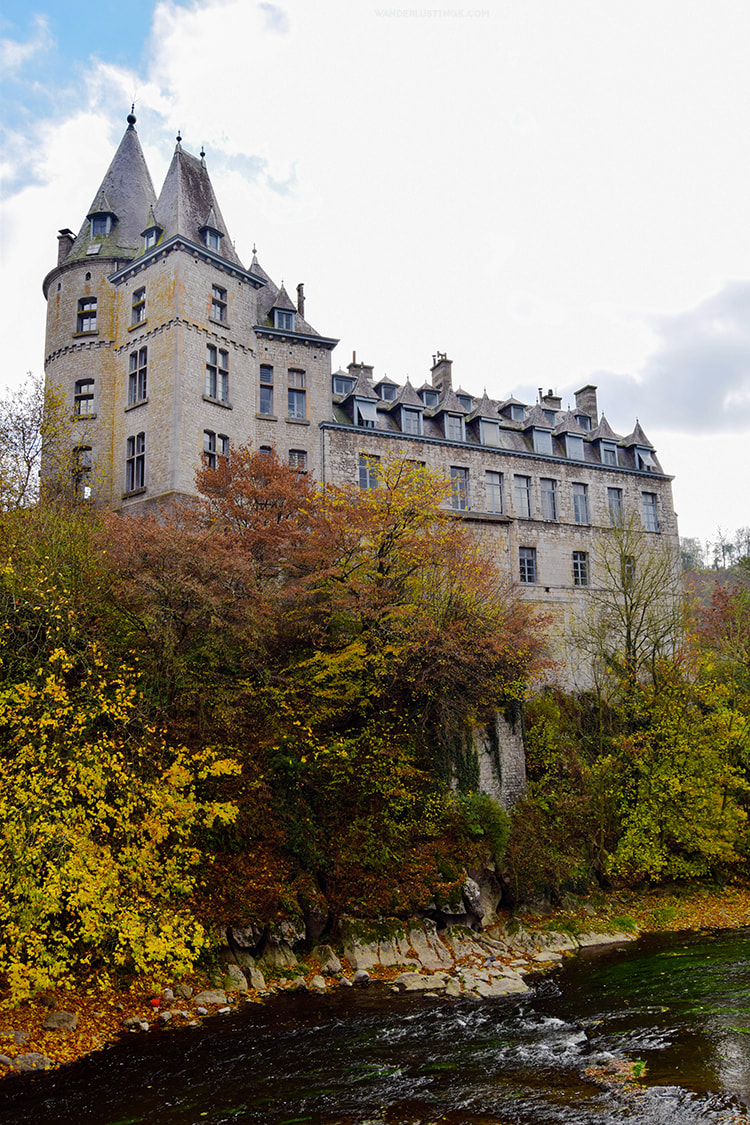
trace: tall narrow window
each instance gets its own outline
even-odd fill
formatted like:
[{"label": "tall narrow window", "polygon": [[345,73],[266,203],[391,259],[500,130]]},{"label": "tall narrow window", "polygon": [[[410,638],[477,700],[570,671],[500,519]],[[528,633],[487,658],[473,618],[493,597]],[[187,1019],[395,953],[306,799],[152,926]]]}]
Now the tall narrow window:
[{"label": "tall narrow window", "polygon": [[531,478],[527,476],[516,475],[514,478],[514,499],[516,515],[521,518],[529,519],[531,516]]},{"label": "tall narrow window", "polygon": [[417,436],[422,435],[422,411],[417,408],[401,407],[402,432]]},{"label": "tall narrow window", "polygon": [[629,555],[621,556],[621,574],[622,584],[624,588],[628,588],[632,586],[635,581],[636,575],[636,565],[635,558]]},{"label": "tall narrow window", "polygon": [[75,382],[74,405],[74,413],[78,416],[87,416],[93,414],[94,402],[94,392],[95,382],[93,378],[79,379]]},{"label": "tall narrow window", "polygon": [[265,415],[273,415],[273,399],[274,395],[273,386],[273,366],[266,364],[260,364],[260,389],[259,412]]},{"label": "tall narrow window", "polygon": [[223,322],[227,321],[227,290],[217,285],[212,285],[211,310],[210,315],[212,319]]},{"label": "tall narrow window", "polygon": [[552,433],[546,430],[534,428],[533,433],[533,439],[534,451],[539,454],[549,456],[553,455]]},{"label": "tall narrow window", "polygon": [[146,319],[146,291],[145,287],[141,287],[133,291],[132,297],[131,316],[131,325],[137,325]]},{"label": "tall narrow window", "polygon": [[306,419],[306,376],[303,370],[291,368],[288,371],[288,414],[290,418],[301,420]]},{"label": "tall narrow window", "polygon": [[206,388],[205,393],[207,397],[223,403],[228,401],[228,383],[229,379],[228,362],[228,352],[223,349],[218,349],[212,345],[207,345],[206,377]]},{"label": "tall narrow window", "polygon": [[91,495],[90,476],[92,468],[92,450],[90,446],[76,446],[73,451],[73,488],[76,496],[83,499],[89,499]]},{"label": "tall narrow window", "polygon": [[306,450],[292,449],[289,452],[289,466],[295,469],[299,472],[307,472],[307,454]]},{"label": "tall narrow window", "polygon": [[579,524],[590,524],[589,514],[588,489],[587,484],[578,483],[573,483],[574,521]]},{"label": "tall narrow window", "polygon": [[566,434],[566,453],[568,458],[582,462],[585,458],[584,453],[584,441],[582,437],[574,435]]},{"label": "tall narrow window", "polygon": [[603,464],[613,466],[618,466],[618,454],[616,442],[601,441],[601,459]]},{"label": "tall narrow window", "polygon": [[451,489],[451,505],[454,510],[469,510],[469,470],[461,467],[451,467],[450,471]]},{"label": "tall narrow window", "polygon": [[449,414],[445,414],[445,435],[446,439],[454,441],[463,441],[465,436],[464,419],[463,415]]},{"label": "tall narrow window", "polygon": [[656,532],[659,530],[658,519],[657,498],[656,494],[647,492],[642,492],[642,501],[643,521],[645,530],[652,532]]},{"label": "tall narrow window", "polygon": [[77,332],[93,332],[97,330],[97,297],[86,297],[78,299],[77,322]]},{"label": "tall narrow window", "polygon": [[608,488],[607,491],[609,514],[612,525],[616,527],[622,526],[623,518],[623,491],[619,488]]},{"label": "tall narrow window", "polygon": [[581,551],[574,551],[572,556],[573,566],[573,580],[575,586],[589,586],[589,565],[587,552]]},{"label": "tall narrow window", "polygon": [[126,492],[131,492],[145,488],[145,462],[146,444],[145,433],[141,432],[127,438],[126,447]]},{"label": "tall narrow window", "polygon": [[519,560],[520,582],[527,584],[533,584],[537,582],[536,548],[519,547]]},{"label": "tall narrow window", "polygon": [[502,473],[494,471],[486,471],[485,476],[485,483],[487,503],[487,510],[491,512],[499,514],[503,512],[503,478]]},{"label": "tall narrow window", "polygon": [[129,355],[128,405],[133,405],[146,399],[147,395],[147,348],[143,347]]},{"label": "tall narrow window", "polygon": [[366,490],[374,489],[378,486],[380,466],[380,459],[377,455],[359,453],[359,484],[361,489]]},{"label": "tall narrow window", "polygon": [[555,521],[558,519],[557,499],[557,480],[548,478],[541,478],[540,484],[541,486],[542,518],[546,520]]}]

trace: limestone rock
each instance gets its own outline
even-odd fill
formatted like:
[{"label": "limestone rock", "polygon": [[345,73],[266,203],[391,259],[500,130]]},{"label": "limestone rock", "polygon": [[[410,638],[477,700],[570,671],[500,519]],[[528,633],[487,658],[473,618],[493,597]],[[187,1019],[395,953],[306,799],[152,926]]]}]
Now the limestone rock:
[{"label": "limestone rock", "polygon": [[321,972],[325,975],[338,975],[342,970],[342,965],[340,960],[332,948],[327,945],[321,945],[316,948],[315,952],[321,964]]},{"label": "limestone rock", "polygon": [[176,995],[183,999],[189,1000],[193,994],[193,988],[189,984],[179,983],[174,990]]},{"label": "limestone rock", "polygon": [[446,986],[446,974],[441,973],[431,974],[426,974],[415,972],[406,972],[401,974],[396,978],[394,983],[401,986],[406,991],[443,991]]},{"label": "limestone rock", "polygon": [[16,1057],[13,1061],[15,1069],[21,1072],[28,1072],[46,1069],[54,1065],[53,1061],[38,1052],[30,1052]]},{"label": "limestone rock", "polygon": [[462,885],[462,895],[466,909],[470,913],[481,919],[484,914],[484,909],[482,905],[482,898],[479,884],[473,879],[467,876]]},{"label": "limestone rock", "polygon": [[248,981],[242,969],[237,964],[229,964],[226,968],[226,972],[223,982],[225,989],[228,991],[248,992]]},{"label": "limestone rock", "polygon": [[199,993],[194,997],[194,1002],[197,1006],[220,1005],[226,1005],[227,999],[224,990],[218,989],[206,990]]},{"label": "limestone rock", "polygon": [[296,966],[298,962],[291,945],[286,940],[275,938],[271,938],[265,948],[262,955],[262,960],[270,966],[276,968],[291,968]]},{"label": "limestone rock", "polygon": [[11,1069],[14,1065],[14,1060],[8,1056],[0,1053],[0,1065]]},{"label": "limestone rock", "polygon": [[590,932],[589,933],[579,934],[578,939],[579,944],[582,948],[599,945],[616,944],[623,942],[629,942],[635,940],[636,935],[627,933],[613,933],[609,934]]},{"label": "limestone rock", "polygon": [[459,982],[456,978],[452,977],[446,982],[445,989],[445,995],[449,997],[458,997],[461,993],[461,987]]},{"label": "limestone rock", "polygon": [[73,1013],[64,1011],[56,1011],[50,1013],[45,1019],[42,1026],[44,1030],[73,1030],[77,1027],[78,1019],[77,1013]]},{"label": "limestone rock", "polygon": [[547,951],[559,953],[576,950],[579,943],[573,936],[566,933],[549,931],[534,931],[532,935],[534,942],[540,951]]},{"label": "limestone rock", "polygon": [[308,991],[308,987],[304,977],[300,975],[288,983],[287,988],[292,991]]},{"label": "limestone rock", "polygon": [[370,979],[370,974],[365,970],[359,969],[354,975],[352,982],[353,985],[358,986],[365,986],[369,985]]},{"label": "limestone rock", "polygon": [[326,983],[324,978],[321,974],[316,974],[311,978],[310,985],[311,989],[320,992],[326,992]]},{"label": "limestone rock", "polygon": [[250,968],[248,972],[250,986],[257,991],[262,992],[266,990],[266,982],[263,974],[258,968]]}]

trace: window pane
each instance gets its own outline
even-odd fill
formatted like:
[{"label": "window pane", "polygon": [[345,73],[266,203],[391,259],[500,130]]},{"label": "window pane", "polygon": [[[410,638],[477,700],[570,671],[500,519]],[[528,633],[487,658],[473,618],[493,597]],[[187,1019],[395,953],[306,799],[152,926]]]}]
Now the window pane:
[{"label": "window pane", "polygon": [[531,514],[530,497],[530,478],[525,476],[517,476],[514,479],[515,503],[516,514],[522,518],[530,518]]},{"label": "window pane", "polygon": [[544,520],[557,520],[557,507],[556,490],[557,482],[553,479],[541,478],[542,516]]},{"label": "window pane", "polygon": [[503,513],[503,490],[502,473],[494,471],[487,471],[485,475],[485,483],[487,499],[487,510],[494,513]]},{"label": "window pane", "polygon": [[450,471],[452,492],[451,501],[452,507],[457,510],[468,510],[469,506],[468,495],[468,469],[459,467],[451,467]]}]

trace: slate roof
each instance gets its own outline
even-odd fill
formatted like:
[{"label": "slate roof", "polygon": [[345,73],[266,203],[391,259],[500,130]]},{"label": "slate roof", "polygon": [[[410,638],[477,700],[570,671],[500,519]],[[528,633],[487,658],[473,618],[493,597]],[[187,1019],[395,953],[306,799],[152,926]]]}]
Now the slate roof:
[{"label": "slate roof", "polygon": [[467,417],[467,421],[473,421],[478,418],[482,418],[496,420],[500,421],[495,404],[489,398],[485,389],[482,398],[474,409]]},{"label": "slate roof", "polygon": [[291,300],[283,283],[277,292],[271,309],[277,309],[297,313],[297,308]]},{"label": "slate roof", "polygon": [[621,439],[611,428],[605,416],[602,414],[598,426],[587,435],[590,441],[601,440],[619,442]]},{"label": "slate roof", "polygon": [[533,427],[550,430],[554,429],[546,415],[543,408],[539,404],[535,404],[531,411],[526,418],[524,422],[524,428],[527,429]]},{"label": "slate roof", "polygon": [[[149,211],[156,201],[156,195],[135,127],[135,118],[130,114],[129,123],[68,256],[65,262],[87,257],[89,247],[97,244],[101,247],[97,256],[115,257],[129,260],[135,257],[142,248],[142,232],[148,220]],[[116,218],[108,235],[91,238],[90,216],[102,213],[112,213]]]},{"label": "slate roof", "polygon": [[627,447],[637,445],[654,450],[654,448],[642,429],[638,420],[636,420],[636,425],[634,431],[623,440],[623,444]]},{"label": "slate roof", "polygon": [[199,245],[206,245],[202,230],[207,224],[222,234],[218,249],[213,252],[235,265],[244,268],[233,246],[213,189],[205,162],[184,151],[178,140],[174,154],[155,208],[156,223],[163,228],[165,240],[179,235]]},{"label": "slate roof", "polygon": [[[277,308],[295,312],[295,325],[294,332],[304,335],[313,336],[320,335],[314,327],[300,315],[283,286],[277,286],[259,263],[256,254],[254,253],[249,272],[264,281],[265,285],[258,293],[258,323],[259,327],[269,323],[270,314],[273,308]],[[349,372],[343,372],[347,377]],[[285,300],[285,304],[278,303]]]},{"label": "slate roof", "polygon": [[566,434],[572,434],[585,437],[590,437],[589,432],[584,429],[577,420],[574,414],[570,411],[565,411],[553,431],[554,436]]},{"label": "slate roof", "polygon": [[[409,406],[424,409],[424,404],[413,387],[408,377],[406,383],[399,389],[395,399],[389,404],[389,408],[392,409],[398,406]],[[390,382],[389,380],[380,380],[380,384],[385,381]]]}]

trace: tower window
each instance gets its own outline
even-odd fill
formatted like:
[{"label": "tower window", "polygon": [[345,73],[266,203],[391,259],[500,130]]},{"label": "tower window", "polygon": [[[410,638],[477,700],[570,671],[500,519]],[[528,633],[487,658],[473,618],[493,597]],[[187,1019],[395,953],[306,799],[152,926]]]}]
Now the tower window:
[{"label": "tower window", "polygon": [[77,332],[93,332],[97,330],[97,297],[85,297],[78,300],[77,323]]},{"label": "tower window", "polygon": [[226,458],[229,454],[229,438],[225,435],[206,430],[204,433],[204,440],[203,449],[206,466],[211,469],[216,469],[218,464],[218,458],[222,457]]},{"label": "tower window", "polygon": [[288,416],[293,419],[302,420],[306,419],[306,393],[305,389],[306,379],[305,372],[299,369],[289,368],[288,373]]},{"label": "tower window", "polygon": [[146,319],[146,291],[145,286],[134,290],[132,297],[131,320],[131,325],[135,325],[140,323]]},{"label": "tower window", "polygon": [[572,487],[573,491],[574,513],[574,519],[577,524],[582,524],[586,525],[590,523],[588,495],[588,488],[586,484],[580,483],[574,483]]},{"label": "tower window", "polygon": [[587,552],[581,551],[574,551],[572,556],[573,570],[573,581],[575,586],[589,586],[589,565]]},{"label": "tower window", "polygon": [[274,327],[279,330],[288,331],[293,331],[295,326],[295,313],[286,310],[274,309]]},{"label": "tower window", "polygon": [[555,522],[558,518],[557,495],[557,480],[549,478],[542,478],[540,482],[541,488],[542,514],[543,519]]},{"label": "tower window", "polygon": [[657,498],[656,494],[647,492],[642,492],[642,501],[643,521],[645,530],[656,533],[659,529],[658,519]]},{"label": "tower window", "polygon": [[379,480],[380,458],[375,455],[360,453],[359,458],[359,480],[360,488],[364,490],[371,490],[378,486]]},{"label": "tower window", "polygon": [[485,476],[485,482],[487,501],[487,507],[488,511],[499,514],[503,512],[503,478],[502,473],[495,471],[486,471]]},{"label": "tower window", "polygon": [[521,518],[527,519],[531,518],[531,478],[527,476],[516,475],[514,478],[515,507],[517,516]]},{"label": "tower window", "polygon": [[95,382],[93,378],[79,379],[75,382],[74,401],[74,413],[78,416],[87,416],[93,413],[94,390]]},{"label": "tower window", "polygon": [[144,234],[144,250],[147,251],[155,247],[162,232],[160,227],[150,227]]},{"label": "tower window", "polygon": [[227,319],[227,290],[217,285],[212,286],[211,310],[210,314],[211,318],[225,323]]},{"label": "tower window", "polygon": [[90,446],[76,446],[73,451],[73,488],[76,496],[83,499],[89,499],[91,495],[91,488],[89,483],[92,466],[92,451]]},{"label": "tower window", "polygon": [[221,237],[220,232],[207,226],[204,230],[204,240],[207,247],[214,250],[219,250]]},{"label": "tower window", "polygon": [[207,397],[223,403],[228,402],[228,352],[223,349],[218,349],[212,345],[207,345],[207,352],[205,393]]},{"label": "tower window", "polygon": [[450,470],[451,492],[451,505],[454,510],[469,510],[469,470],[465,468],[452,466]]},{"label": "tower window", "polygon": [[129,355],[128,405],[133,405],[146,399],[147,395],[147,348],[143,347]]},{"label": "tower window", "polygon": [[520,581],[525,584],[535,584],[537,579],[536,548],[524,547],[519,547],[519,561]]},{"label": "tower window", "polygon": [[107,235],[111,228],[111,216],[107,214],[102,215],[96,215],[91,218],[91,237],[99,237]]},{"label": "tower window", "polygon": [[267,415],[273,415],[273,366],[266,364],[261,364],[260,369],[260,390],[259,413]]},{"label": "tower window", "polygon": [[141,432],[127,438],[126,447],[126,479],[125,486],[128,493],[145,488],[145,464],[146,444],[145,433]]}]

